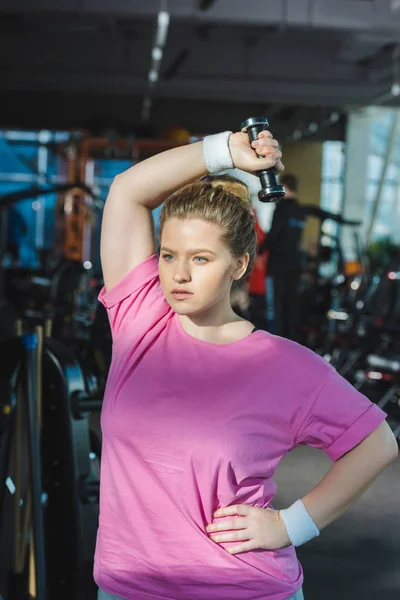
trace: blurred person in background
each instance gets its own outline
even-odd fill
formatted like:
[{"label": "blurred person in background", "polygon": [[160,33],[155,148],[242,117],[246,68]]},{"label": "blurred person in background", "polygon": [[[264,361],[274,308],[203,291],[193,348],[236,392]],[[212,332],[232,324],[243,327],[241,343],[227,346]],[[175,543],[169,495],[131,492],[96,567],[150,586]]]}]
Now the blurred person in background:
[{"label": "blurred person in background", "polygon": [[[253,269],[249,276],[247,281],[249,298],[249,312],[251,316],[251,320],[258,329],[267,329],[266,310],[266,268],[268,252],[264,252],[255,257]],[[256,212],[255,214],[255,225],[257,244],[259,244],[264,240],[265,234],[261,227]]]},{"label": "blurred person in background", "polygon": [[266,282],[266,296],[268,328],[273,333],[293,340],[297,339],[298,289],[302,258],[301,249],[301,241],[306,219],[306,211],[300,204],[298,200],[298,180],[294,175],[285,174],[280,177],[280,183],[285,187],[285,197],[276,205],[270,230],[258,247],[258,255],[268,251],[268,258]]}]

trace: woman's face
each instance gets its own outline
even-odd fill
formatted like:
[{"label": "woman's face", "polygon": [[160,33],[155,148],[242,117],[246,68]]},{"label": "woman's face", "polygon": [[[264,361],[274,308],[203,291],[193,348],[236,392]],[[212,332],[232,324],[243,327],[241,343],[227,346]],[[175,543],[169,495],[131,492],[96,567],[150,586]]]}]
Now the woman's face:
[{"label": "woman's face", "polygon": [[[220,239],[221,231],[218,225],[198,219],[192,219],[182,220],[173,218],[168,220],[164,225],[161,242],[159,265],[159,273],[162,289],[167,301],[176,313],[184,315],[196,314],[207,310],[219,303],[229,301],[231,285],[234,279],[239,279],[245,273],[249,258],[248,254],[238,258],[233,257],[229,250]],[[184,295],[183,291],[190,293]]]}]

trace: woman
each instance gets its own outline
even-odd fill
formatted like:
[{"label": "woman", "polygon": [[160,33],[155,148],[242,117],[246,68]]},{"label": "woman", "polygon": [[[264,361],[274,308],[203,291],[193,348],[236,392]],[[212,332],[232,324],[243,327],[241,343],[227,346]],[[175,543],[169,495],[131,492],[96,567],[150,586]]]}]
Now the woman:
[{"label": "woman", "polygon": [[[245,134],[226,132],[149,158],[115,178],[104,211],[101,245],[101,256],[105,285],[99,297],[108,312],[113,338],[113,355],[102,412],[103,443],[101,469],[100,513],[94,572],[100,599],[155,600],[272,600],[301,599],[303,575],[293,547],[308,541],[342,513],[397,455],[397,445],[385,420],[386,414],[350,386],[322,358],[291,341],[254,330],[252,324],[236,315],[230,307],[231,286],[250,273],[256,252],[254,216],[246,186],[232,179],[199,179],[210,173],[235,167],[250,172],[266,168],[283,169],[277,143],[267,131],[251,147]],[[306,444],[323,449],[336,463],[320,483],[302,499],[283,511],[274,510],[271,503],[277,488],[272,478],[281,458],[294,447]],[[156,255],[151,211],[164,202],[160,222],[160,257]]]}]

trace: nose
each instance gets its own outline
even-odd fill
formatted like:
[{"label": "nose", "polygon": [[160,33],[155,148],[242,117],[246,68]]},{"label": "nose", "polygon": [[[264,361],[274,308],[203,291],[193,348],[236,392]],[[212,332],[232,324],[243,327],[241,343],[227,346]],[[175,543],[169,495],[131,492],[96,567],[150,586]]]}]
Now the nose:
[{"label": "nose", "polygon": [[181,262],[177,263],[177,264],[175,272],[173,276],[174,281],[178,283],[182,283],[187,282],[191,280],[190,272],[188,266]]}]

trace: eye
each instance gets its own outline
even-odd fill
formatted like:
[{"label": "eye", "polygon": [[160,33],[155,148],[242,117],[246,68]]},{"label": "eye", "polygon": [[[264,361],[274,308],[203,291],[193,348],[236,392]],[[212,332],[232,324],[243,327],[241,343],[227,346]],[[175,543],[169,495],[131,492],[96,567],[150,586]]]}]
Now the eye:
[{"label": "eye", "polygon": [[[208,260],[206,258],[202,257],[195,257],[195,261],[199,260],[201,261],[208,262]],[[201,264],[205,264],[203,263],[198,263]]]},{"label": "eye", "polygon": [[172,258],[173,258],[172,255],[168,254],[163,254],[162,257],[164,259],[168,262],[171,262],[167,259]]}]

